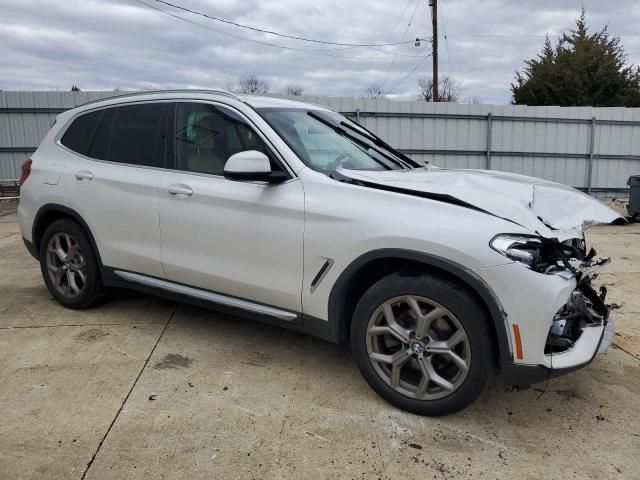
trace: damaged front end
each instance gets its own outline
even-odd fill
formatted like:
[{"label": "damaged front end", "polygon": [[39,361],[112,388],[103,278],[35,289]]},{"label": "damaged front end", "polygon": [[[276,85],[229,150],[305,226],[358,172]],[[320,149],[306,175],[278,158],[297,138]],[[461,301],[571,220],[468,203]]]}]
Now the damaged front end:
[{"label": "damaged front end", "polygon": [[567,303],[561,307],[554,317],[547,340],[544,353],[552,358],[556,355],[570,352],[580,340],[583,334],[587,329],[604,327],[604,332],[599,343],[597,353],[604,353],[612,343],[614,335],[614,324],[609,315],[609,309],[605,302],[607,292],[605,287],[601,287],[597,293],[591,284],[591,278],[585,278],[578,286]]},{"label": "damaged front end", "polygon": [[[600,269],[609,264],[609,259],[598,259],[594,250],[585,248],[584,230],[598,224],[624,223],[625,219],[596,199],[570,187],[537,178],[495,171],[442,169],[429,165],[422,168],[381,171],[338,169],[332,177],[363,187],[424,199],[426,208],[437,202],[467,210],[469,216],[488,215],[506,222],[491,221],[492,231],[517,232],[496,234],[489,242],[490,248],[507,258],[510,262],[500,262],[492,255],[486,256],[490,263],[476,270],[496,291],[504,307],[504,323],[510,344],[509,356],[501,362],[502,375],[507,384],[525,386],[586,366],[598,352],[605,351],[612,342],[614,333],[606,300],[606,289],[594,289],[592,283]],[[527,287],[530,291],[528,295],[518,295]],[[456,209],[447,207],[453,216]],[[521,266],[531,271],[522,271]]]},{"label": "damaged front end", "polygon": [[610,263],[610,258],[596,258],[596,253],[594,249],[587,250],[584,238],[561,241],[534,235],[502,235],[494,236],[490,244],[494,250],[536,272],[546,275],[555,275],[568,279],[575,279],[576,285],[567,302],[554,315],[544,349],[544,354],[551,369],[557,371],[550,376],[588,364],[596,354],[606,351],[613,341],[614,335],[614,325],[609,314],[610,309],[606,303],[607,289],[601,286],[597,291],[591,283],[597,278],[599,270]]},{"label": "damaged front end", "polygon": [[610,259],[595,259],[596,253],[593,248],[587,253],[585,239],[572,239],[562,242],[557,239],[534,235],[512,234],[501,234],[495,236],[490,243],[491,248],[510,259],[518,262],[530,269],[539,273],[559,275],[568,278],[575,277],[578,284],[585,278],[592,276],[601,268],[610,262]]}]

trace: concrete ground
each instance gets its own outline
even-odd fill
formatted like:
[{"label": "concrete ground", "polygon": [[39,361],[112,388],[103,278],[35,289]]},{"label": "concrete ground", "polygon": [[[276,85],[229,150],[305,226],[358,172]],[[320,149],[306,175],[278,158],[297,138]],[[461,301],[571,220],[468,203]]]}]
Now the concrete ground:
[{"label": "concrete ground", "polygon": [[448,479],[458,478],[561,479],[639,478],[640,463],[640,224],[592,228],[588,237],[601,254],[613,256],[613,265],[599,278],[610,290],[610,301],[622,305],[615,313],[618,329],[614,347],[584,369],[523,392],[511,392],[495,380],[475,404],[460,414],[438,419],[425,418],[401,412],[377,397],[361,378],[346,348],[279,329],[134,293],[120,292],[100,307],[87,311],[65,310],[50,297],[41,279],[39,267],[23,247],[13,210],[4,207],[0,216],[0,478],[121,479],[208,479],[355,478],[372,479],[421,478]]}]

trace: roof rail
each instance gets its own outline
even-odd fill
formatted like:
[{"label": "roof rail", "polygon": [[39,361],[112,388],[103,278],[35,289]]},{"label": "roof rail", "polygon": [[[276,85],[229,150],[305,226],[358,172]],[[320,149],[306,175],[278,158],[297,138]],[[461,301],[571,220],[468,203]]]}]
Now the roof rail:
[{"label": "roof rail", "polygon": [[222,89],[166,89],[164,90],[154,90],[130,92],[121,94],[117,93],[111,96],[107,96],[99,99],[92,100],[76,106],[76,108],[116,98],[132,97],[152,94],[165,93],[211,93],[226,96],[244,102],[240,97],[233,93]]}]

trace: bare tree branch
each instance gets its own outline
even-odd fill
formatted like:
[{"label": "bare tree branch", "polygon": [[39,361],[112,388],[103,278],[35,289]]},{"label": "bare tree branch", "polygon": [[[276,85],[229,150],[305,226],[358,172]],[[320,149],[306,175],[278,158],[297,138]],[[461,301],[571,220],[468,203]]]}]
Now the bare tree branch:
[{"label": "bare tree branch", "polygon": [[384,98],[385,96],[382,87],[378,84],[372,84],[363,90],[361,94],[361,98],[366,99]]},{"label": "bare tree branch", "polygon": [[[439,102],[457,102],[460,96],[461,90],[457,82],[451,76],[446,76],[439,80],[438,88]],[[419,95],[419,99],[429,102],[433,102],[433,81],[431,77],[420,77],[418,80],[418,85],[420,89]]]},{"label": "bare tree branch", "polygon": [[265,94],[269,93],[269,86],[267,82],[259,78],[255,74],[251,74],[244,77],[239,78],[238,82],[239,84],[238,92],[245,94]]},{"label": "bare tree branch", "polygon": [[299,85],[295,84],[288,84],[290,85],[286,85],[284,90],[284,94],[288,96],[299,96],[303,95],[304,91],[303,87]]}]

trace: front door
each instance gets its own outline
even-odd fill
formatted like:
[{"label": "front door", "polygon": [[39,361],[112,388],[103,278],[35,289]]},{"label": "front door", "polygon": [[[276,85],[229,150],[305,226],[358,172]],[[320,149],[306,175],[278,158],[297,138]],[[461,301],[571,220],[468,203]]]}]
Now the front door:
[{"label": "front door", "polygon": [[303,267],[304,193],[298,177],[278,184],[226,180],[223,175],[224,164],[232,154],[247,150],[259,150],[271,157],[273,168],[280,168],[266,144],[243,116],[230,108],[209,103],[183,102],[176,104],[172,139],[175,155],[175,170],[164,172],[159,189],[160,223],[162,242],[162,263],[168,280],[218,293],[297,312],[301,312],[301,291]]}]

